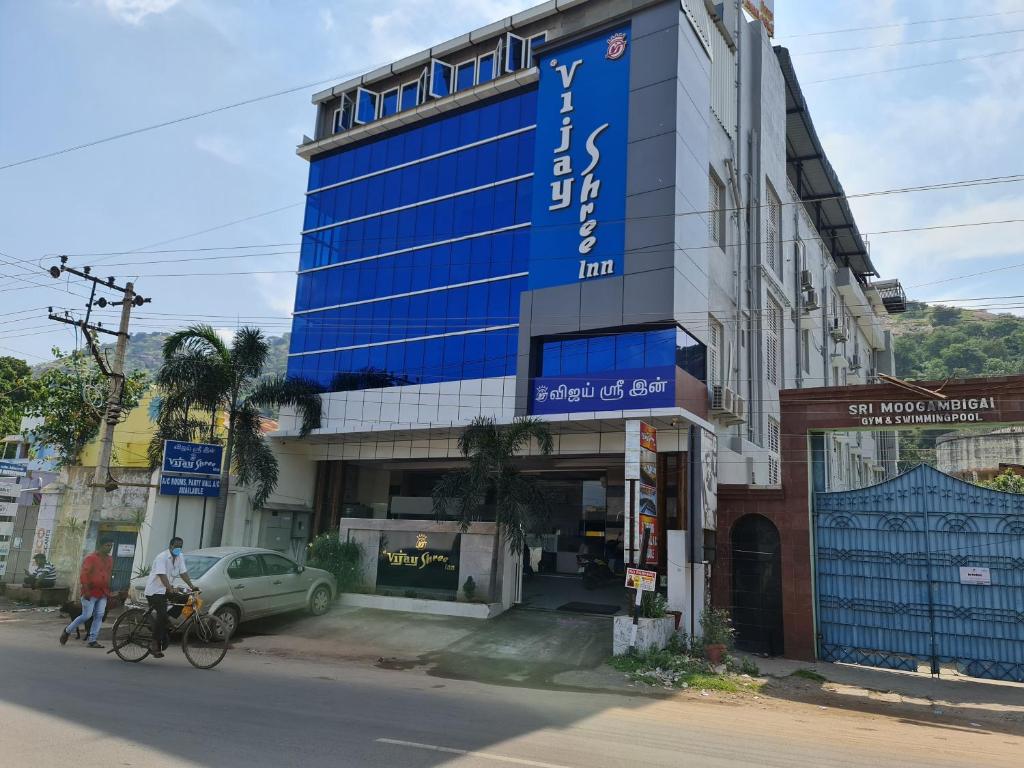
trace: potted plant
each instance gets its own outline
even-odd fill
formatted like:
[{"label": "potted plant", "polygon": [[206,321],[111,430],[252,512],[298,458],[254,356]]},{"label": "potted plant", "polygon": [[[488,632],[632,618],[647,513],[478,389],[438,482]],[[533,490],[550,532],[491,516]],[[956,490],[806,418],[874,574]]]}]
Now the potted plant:
[{"label": "potted plant", "polygon": [[701,615],[702,640],[706,658],[712,665],[717,666],[721,664],[727,651],[732,645],[735,631],[732,625],[729,613],[726,609],[708,607],[704,609]]},{"label": "potted plant", "polygon": [[[665,648],[675,632],[675,617],[668,612],[667,600],[662,594],[655,592],[645,592],[638,610],[635,640],[635,648],[639,651]],[[616,615],[613,624],[613,653],[618,656],[628,652],[634,643],[634,634],[633,617],[629,615]]]}]

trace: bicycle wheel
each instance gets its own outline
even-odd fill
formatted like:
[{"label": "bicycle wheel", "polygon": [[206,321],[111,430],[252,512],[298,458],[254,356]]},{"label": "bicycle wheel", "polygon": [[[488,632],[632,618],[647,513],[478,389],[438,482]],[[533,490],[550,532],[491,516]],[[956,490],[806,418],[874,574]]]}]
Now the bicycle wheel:
[{"label": "bicycle wheel", "polygon": [[117,620],[112,628],[112,638],[113,648],[118,657],[126,662],[137,663],[149,655],[153,636],[153,628],[148,611],[138,608],[126,610]]},{"label": "bicycle wheel", "polygon": [[228,648],[229,636],[226,625],[218,617],[208,614],[195,616],[186,629],[182,642],[183,651],[188,661],[195,667],[201,669],[211,669],[223,660]]}]

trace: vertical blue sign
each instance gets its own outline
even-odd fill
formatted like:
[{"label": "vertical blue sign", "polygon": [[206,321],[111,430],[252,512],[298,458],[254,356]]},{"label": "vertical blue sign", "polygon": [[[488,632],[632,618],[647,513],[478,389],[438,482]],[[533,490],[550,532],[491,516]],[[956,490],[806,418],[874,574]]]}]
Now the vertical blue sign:
[{"label": "vertical blue sign", "polygon": [[537,113],[529,277],[529,289],[579,282],[622,274],[625,225],[626,161],[629,79],[630,29],[629,24],[542,54],[538,63],[540,73]]}]

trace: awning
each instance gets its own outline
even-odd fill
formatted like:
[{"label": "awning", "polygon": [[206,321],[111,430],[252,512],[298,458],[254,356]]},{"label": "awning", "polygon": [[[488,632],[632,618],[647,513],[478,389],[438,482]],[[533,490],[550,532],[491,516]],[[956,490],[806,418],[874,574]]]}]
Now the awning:
[{"label": "awning", "polygon": [[784,75],[786,86],[786,135],[788,176],[799,197],[803,200],[808,213],[839,266],[849,266],[859,277],[878,276],[866,245],[858,228],[838,177],[824,153],[799,84],[788,49],[777,45],[774,49]]}]

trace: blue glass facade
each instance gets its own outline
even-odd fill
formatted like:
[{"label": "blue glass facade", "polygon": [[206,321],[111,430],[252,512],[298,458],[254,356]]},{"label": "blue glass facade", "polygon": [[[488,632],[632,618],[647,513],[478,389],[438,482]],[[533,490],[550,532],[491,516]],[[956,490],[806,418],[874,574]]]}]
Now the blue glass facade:
[{"label": "blue glass facade", "polygon": [[430,382],[515,374],[519,294],[526,287],[537,93],[528,90],[441,117],[312,160],[301,251],[289,374],[313,379],[328,389],[347,388],[346,383],[374,381],[379,385]]},{"label": "blue glass facade", "polygon": [[681,368],[702,381],[706,381],[705,358],[705,347],[685,331],[674,326],[643,331],[546,340],[540,343],[537,375],[541,377],[586,375],[623,370],[654,368],[670,366]]}]

